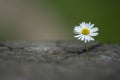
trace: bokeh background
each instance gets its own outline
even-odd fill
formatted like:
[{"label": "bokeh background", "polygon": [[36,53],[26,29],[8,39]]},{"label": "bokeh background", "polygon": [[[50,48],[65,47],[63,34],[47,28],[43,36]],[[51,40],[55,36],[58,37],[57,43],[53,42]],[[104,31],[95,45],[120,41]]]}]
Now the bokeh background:
[{"label": "bokeh background", "polygon": [[95,26],[99,27],[100,31],[99,32],[99,36],[96,37],[96,40],[101,42],[104,43],[113,43],[120,44],[120,0],[0,0],[0,41],[17,40],[77,40],[72,37],[74,36],[73,31],[74,26],[84,21],[87,22],[91,22],[95,24]]}]

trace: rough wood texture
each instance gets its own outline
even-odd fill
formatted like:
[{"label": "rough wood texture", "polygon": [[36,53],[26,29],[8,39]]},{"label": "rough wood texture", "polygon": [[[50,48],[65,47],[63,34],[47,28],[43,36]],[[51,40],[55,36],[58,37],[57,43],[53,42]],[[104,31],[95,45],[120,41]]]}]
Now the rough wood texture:
[{"label": "rough wood texture", "polygon": [[120,46],[118,45],[114,45],[108,44],[102,45],[96,42],[90,43],[88,44],[89,50],[90,51],[85,51],[84,46],[85,45],[81,42],[71,41],[40,41],[36,42],[1,42],[0,45],[0,80],[120,80]]}]

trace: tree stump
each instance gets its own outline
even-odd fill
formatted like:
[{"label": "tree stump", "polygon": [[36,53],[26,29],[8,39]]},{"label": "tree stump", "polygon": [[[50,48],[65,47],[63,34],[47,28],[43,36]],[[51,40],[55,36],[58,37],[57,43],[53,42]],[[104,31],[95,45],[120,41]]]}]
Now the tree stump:
[{"label": "tree stump", "polygon": [[89,49],[87,52],[84,48],[84,43],[83,43],[79,41],[40,41],[32,42],[23,41],[19,42],[1,42],[0,45],[0,80],[120,80],[120,46],[118,45],[108,44],[104,44],[104,45],[97,42],[94,42],[88,43],[88,47]]}]

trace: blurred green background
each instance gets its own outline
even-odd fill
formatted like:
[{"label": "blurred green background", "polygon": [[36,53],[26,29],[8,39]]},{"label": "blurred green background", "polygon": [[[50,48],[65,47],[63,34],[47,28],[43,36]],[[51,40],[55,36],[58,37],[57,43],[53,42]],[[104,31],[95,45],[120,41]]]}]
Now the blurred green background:
[{"label": "blurred green background", "polygon": [[[0,39],[1,41],[12,40],[76,40],[72,37],[76,34],[73,34],[73,30],[74,26],[84,21],[86,22],[90,22],[95,24],[95,26],[99,28],[99,36],[96,37],[96,41],[97,40],[103,43],[115,43],[120,44],[120,35],[119,37],[120,31],[120,8],[120,1],[118,0],[11,0],[3,1],[5,0],[0,0],[3,5],[3,3],[7,5],[8,6],[2,5],[0,6],[4,8],[0,8],[2,13],[0,17],[0,31],[1,31],[0,35]],[[14,6],[12,7],[9,6]],[[8,15],[7,17],[5,16]]]}]

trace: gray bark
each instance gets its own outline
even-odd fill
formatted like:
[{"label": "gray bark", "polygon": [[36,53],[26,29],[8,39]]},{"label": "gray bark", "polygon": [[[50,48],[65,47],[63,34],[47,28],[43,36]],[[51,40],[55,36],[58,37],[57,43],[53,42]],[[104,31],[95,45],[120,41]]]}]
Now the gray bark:
[{"label": "gray bark", "polygon": [[108,44],[104,44],[104,45],[97,42],[94,42],[88,43],[88,47],[89,49],[87,52],[84,47],[84,43],[77,41],[44,41],[28,42],[22,41],[20,42],[1,42],[0,45],[0,80],[120,80],[120,46],[118,45]]}]

